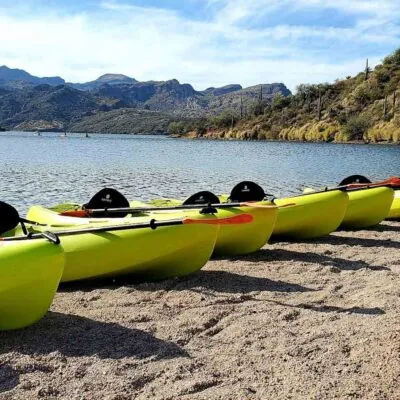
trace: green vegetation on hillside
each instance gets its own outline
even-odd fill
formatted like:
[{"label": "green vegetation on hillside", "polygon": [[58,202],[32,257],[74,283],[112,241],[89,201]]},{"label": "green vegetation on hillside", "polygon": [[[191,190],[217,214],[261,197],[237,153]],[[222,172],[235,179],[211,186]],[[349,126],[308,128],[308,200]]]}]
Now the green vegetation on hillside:
[{"label": "green vegetation on hillside", "polygon": [[134,134],[143,133],[165,133],[170,123],[174,120],[171,115],[163,113],[131,108],[125,108],[121,109],[99,113],[86,117],[79,121],[70,125],[69,130],[73,132],[83,132],[94,133],[98,132],[105,133],[130,133]]},{"label": "green vegetation on hillside", "polygon": [[[373,72],[367,65],[364,72],[360,72],[357,76],[335,81],[333,84],[300,84],[295,95],[285,97],[278,92],[270,102],[263,101],[262,95],[254,102],[247,116],[234,110],[227,110],[216,116],[204,120],[185,123],[180,126],[180,134],[226,139],[254,139],[338,142],[358,141],[371,142],[400,142],[400,115],[398,90],[400,85],[400,48],[383,60],[382,64],[376,66]],[[175,129],[176,124],[170,126],[170,131]]]}]

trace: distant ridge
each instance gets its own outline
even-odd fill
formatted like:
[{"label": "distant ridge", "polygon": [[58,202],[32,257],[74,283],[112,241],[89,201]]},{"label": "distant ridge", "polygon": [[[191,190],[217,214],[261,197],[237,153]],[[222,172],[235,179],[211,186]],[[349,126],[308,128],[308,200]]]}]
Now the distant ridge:
[{"label": "distant ridge", "polygon": [[42,78],[34,76],[23,70],[19,69],[12,69],[4,65],[0,67],[0,86],[6,87],[17,88],[28,86],[43,84],[53,85],[51,86],[61,85],[65,84],[65,80],[57,76],[58,77],[44,77]]},{"label": "distant ridge", "polygon": [[69,83],[68,85],[80,90],[90,90],[98,88],[105,84],[111,85],[128,84],[133,84],[139,82],[135,79],[122,74],[116,74],[108,73],[103,75],[96,79],[96,80],[84,83]]},{"label": "distant ridge", "polygon": [[[67,128],[86,129],[92,132],[100,131],[114,132],[115,128],[127,133],[132,132],[166,132],[169,122],[177,120],[187,120],[212,116],[220,113],[228,109],[240,114],[240,108],[249,109],[256,102],[262,91],[263,100],[269,102],[277,93],[286,96],[292,94],[283,83],[264,84],[246,88],[238,84],[232,84],[217,88],[211,87],[203,91],[197,91],[189,83],[181,83],[176,79],[142,82],[123,74],[107,73],[92,81],[83,83],[66,83],[61,77],[36,77],[21,69],[12,69],[2,65],[0,69],[0,125],[12,129],[52,129],[57,130]],[[128,111],[132,109],[136,112]]]}]

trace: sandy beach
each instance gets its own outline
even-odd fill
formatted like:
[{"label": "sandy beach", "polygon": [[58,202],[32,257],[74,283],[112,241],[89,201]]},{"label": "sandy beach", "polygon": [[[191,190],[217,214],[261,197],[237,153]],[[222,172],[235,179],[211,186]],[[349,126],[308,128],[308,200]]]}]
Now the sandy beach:
[{"label": "sandy beach", "polygon": [[61,286],[50,311],[45,318],[35,325],[22,331],[0,333],[0,399],[11,399],[200,399],[400,399],[400,222],[384,222],[376,228],[354,232],[340,232],[321,239],[300,243],[281,242],[269,244],[255,254],[229,259],[220,259],[209,262],[203,270],[191,276],[157,283],[137,283],[127,280],[70,284]]}]

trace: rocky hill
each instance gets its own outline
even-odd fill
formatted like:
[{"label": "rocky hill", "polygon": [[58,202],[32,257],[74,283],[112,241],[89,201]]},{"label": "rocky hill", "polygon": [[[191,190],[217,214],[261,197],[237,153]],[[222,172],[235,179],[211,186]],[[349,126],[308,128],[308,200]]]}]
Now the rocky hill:
[{"label": "rocky hill", "polygon": [[218,116],[187,123],[174,123],[169,127],[172,134],[228,139],[241,139],[250,140],[254,139],[341,142],[356,141],[367,142],[387,142],[400,143],[400,48],[384,59],[382,63],[371,70],[368,66],[354,77],[349,76],[343,80],[338,80],[331,84],[323,83],[314,85],[306,84],[299,85],[295,95],[283,96],[278,92],[271,102],[267,103],[260,99],[249,112],[244,115],[229,111]]},{"label": "rocky hill", "polygon": [[0,124],[12,128],[23,122],[39,120],[43,120],[48,121],[57,120],[67,124],[73,121],[78,120],[85,116],[94,114],[100,111],[108,111],[122,106],[121,102],[115,99],[101,98],[97,97],[90,93],[81,91],[62,85],[53,87],[48,85],[39,85],[31,87],[7,91],[2,96],[0,93]]},{"label": "rocky hill", "polygon": [[[6,67],[0,67],[0,125],[13,129],[42,129],[53,126],[55,130],[66,129],[81,129],[90,132],[119,132],[152,132],[167,131],[168,123],[178,119],[183,121],[216,115],[228,108],[237,112],[250,107],[262,92],[264,101],[269,101],[278,93],[286,97],[291,92],[282,84],[266,84],[243,89],[240,85],[229,85],[219,88],[210,88],[203,91],[197,91],[189,84],[182,84],[176,80],[139,82],[133,78],[119,74],[106,74],[93,81],[80,84],[66,83],[60,78],[37,78],[22,70],[13,70]],[[111,115],[105,115],[112,110]],[[154,124],[149,122],[154,118]],[[128,113],[128,109],[135,110]]]},{"label": "rocky hill", "polygon": [[76,89],[83,90],[90,90],[97,89],[104,85],[111,85],[130,84],[134,84],[138,81],[125,75],[119,74],[105,74],[96,79],[96,80],[80,84],[81,83],[68,83],[68,85]]},{"label": "rocky hill", "polygon": [[40,78],[32,75],[23,70],[17,69],[11,69],[4,65],[0,67],[0,87],[19,88],[29,87],[30,86],[43,84],[54,85],[61,85],[66,83],[62,78],[58,77],[46,77]]},{"label": "rocky hill", "polygon": [[132,108],[124,108],[107,112],[102,112],[89,116],[83,118],[76,122],[71,123],[68,130],[73,132],[104,133],[112,133],[135,134],[144,133],[163,134],[168,130],[168,126],[174,121],[174,117],[170,114]]}]

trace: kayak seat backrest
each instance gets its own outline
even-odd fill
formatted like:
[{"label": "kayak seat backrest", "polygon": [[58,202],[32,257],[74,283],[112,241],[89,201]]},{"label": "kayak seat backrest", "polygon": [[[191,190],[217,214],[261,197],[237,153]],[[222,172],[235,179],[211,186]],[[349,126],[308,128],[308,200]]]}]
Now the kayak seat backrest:
[{"label": "kayak seat backrest", "polygon": [[371,183],[371,182],[367,177],[360,175],[351,175],[344,179],[339,183],[339,186],[350,185],[348,184],[359,183],[363,184],[366,183]]},{"label": "kayak seat backrest", "polygon": [[194,194],[188,198],[183,202],[183,205],[187,205],[206,204],[219,204],[220,202],[219,198],[214,194],[212,192],[206,191],[201,191]]},{"label": "kayak seat backrest", "polygon": [[[103,188],[91,198],[89,202],[83,205],[82,209],[100,209],[123,208],[129,208],[129,202],[120,192],[115,189],[111,188]],[[108,212],[96,214],[96,217],[115,217],[121,218],[125,217],[128,213],[124,211],[119,212],[110,214],[106,213]]]},{"label": "kayak seat backrest", "polygon": [[265,199],[266,194],[262,187],[257,184],[253,182],[249,181],[244,181],[237,184],[232,190],[230,196],[230,201],[235,202],[257,201],[261,201]]},{"label": "kayak seat backrest", "polygon": [[16,209],[10,205],[4,202],[0,202],[0,235],[17,227],[18,223],[20,222],[20,218],[18,213]]}]

